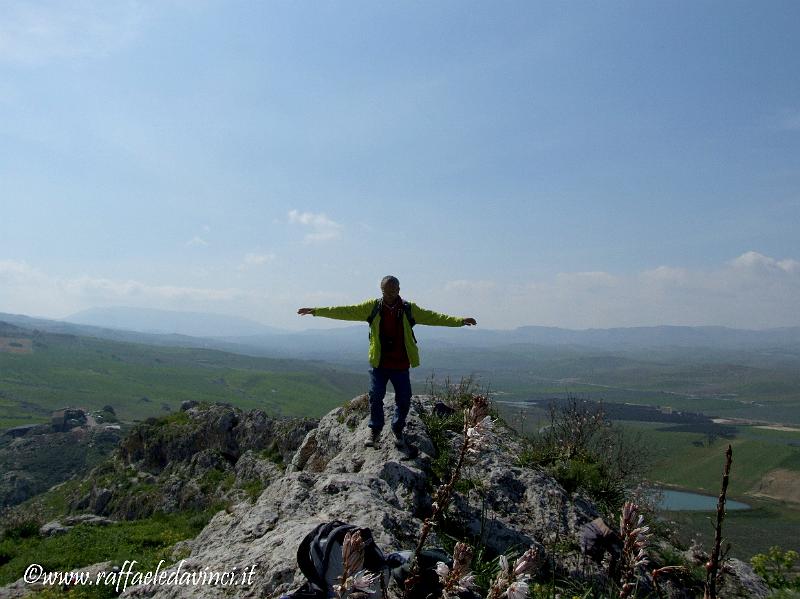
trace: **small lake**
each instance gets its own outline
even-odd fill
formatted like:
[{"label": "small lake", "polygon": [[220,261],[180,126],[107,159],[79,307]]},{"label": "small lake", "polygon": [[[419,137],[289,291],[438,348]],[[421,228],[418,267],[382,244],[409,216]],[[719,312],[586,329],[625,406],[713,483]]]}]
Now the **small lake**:
[{"label": "small lake", "polygon": [[[666,489],[659,489],[662,495],[662,497],[659,507],[664,510],[673,511],[716,511],[718,497],[689,492]],[[742,502],[726,499],[726,511],[751,509],[751,506]]]}]

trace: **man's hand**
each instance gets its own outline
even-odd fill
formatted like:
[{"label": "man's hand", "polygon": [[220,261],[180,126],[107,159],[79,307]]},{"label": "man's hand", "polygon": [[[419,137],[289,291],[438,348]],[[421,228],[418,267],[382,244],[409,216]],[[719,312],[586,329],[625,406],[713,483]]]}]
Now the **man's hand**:
[{"label": "man's hand", "polygon": [[313,315],[314,309],[315,308],[301,308],[296,312],[300,315],[306,315],[310,314]]},{"label": "man's hand", "polygon": [[472,326],[477,325],[477,321],[473,318],[465,318],[461,321],[463,325]]}]

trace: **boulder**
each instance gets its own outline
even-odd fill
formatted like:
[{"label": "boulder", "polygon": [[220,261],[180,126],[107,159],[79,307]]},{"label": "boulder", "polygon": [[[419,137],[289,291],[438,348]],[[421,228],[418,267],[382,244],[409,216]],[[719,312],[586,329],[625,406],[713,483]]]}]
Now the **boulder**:
[{"label": "boulder", "polygon": [[39,532],[40,536],[45,537],[56,536],[65,533],[73,527],[71,526],[64,526],[61,522],[57,521],[52,521],[45,524],[40,527]]}]

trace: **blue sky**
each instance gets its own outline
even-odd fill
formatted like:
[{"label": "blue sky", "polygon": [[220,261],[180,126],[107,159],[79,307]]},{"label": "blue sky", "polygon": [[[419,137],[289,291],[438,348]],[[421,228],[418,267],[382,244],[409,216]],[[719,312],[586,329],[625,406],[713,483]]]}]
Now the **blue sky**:
[{"label": "blue sky", "polygon": [[503,329],[532,323],[577,328],[666,324],[714,324],[749,328],[800,326],[800,49],[796,37],[800,6],[794,2],[225,2],[176,0],[155,2],[3,2],[0,11],[0,311],[60,318],[90,306],[124,305],[234,314],[291,329],[335,325],[294,315],[297,307],[352,303],[377,295],[381,276],[397,274],[405,297],[440,311],[477,318],[480,325]]}]

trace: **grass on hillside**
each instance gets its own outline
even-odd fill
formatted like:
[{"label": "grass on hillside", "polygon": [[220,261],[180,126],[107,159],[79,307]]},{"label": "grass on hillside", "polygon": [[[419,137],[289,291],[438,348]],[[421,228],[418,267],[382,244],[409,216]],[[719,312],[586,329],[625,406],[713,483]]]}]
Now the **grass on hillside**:
[{"label": "grass on hillside", "polygon": [[[143,520],[121,522],[107,526],[81,524],[61,535],[41,539],[35,530],[20,530],[7,532],[0,541],[0,587],[20,579],[29,564],[39,564],[47,571],[67,571],[100,562],[110,561],[120,566],[127,560],[137,560],[135,571],[155,570],[161,558],[172,564],[171,549],[179,541],[195,537],[206,525],[217,509],[201,512],[187,512],[168,514],[158,514]],[[105,588],[82,588],[82,597],[114,597],[113,587]]]},{"label": "grass on hillside", "polygon": [[666,431],[657,430],[666,427],[665,423],[623,422],[625,428],[644,433],[657,458],[650,469],[650,476],[654,481],[686,489],[715,494],[719,489],[723,460],[723,453],[729,442],[733,449],[733,461],[729,492],[731,498],[749,502],[747,493],[757,487],[763,476],[770,471],[779,468],[800,471],[800,446],[793,446],[788,443],[800,442],[800,432],[790,432],[769,430],[748,426],[736,426],[736,437],[730,439],[718,438],[708,445],[709,439],[701,433]]},{"label": "grass on hillside", "polygon": [[[719,493],[725,449],[730,442],[733,449],[733,458],[728,497],[747,503],[754,509],[728,511],[723,526],[725,542],[731,542],[731,556],[747,560],[755,553],[766,552],[770,546],[778,545],[786,549],[800,550],[800,505],[753,497],[747,493],[756,488],[764,475],[777,468],[800,472],[800,448],[788,444],[800,441],[800,433],[794,432],[767,430],[749,426],[737,426],[735,439],[718,438],[709,445],[703,434],[656,430],[664,427],[664,423],[624,422],[625,428],[643,432],[660,458],[654,462],[650,470],[650,477],[653,481],[714,496]],[[680,536],[687,542],[694,537],[698,538],[706,548],[713,544],[713,512],[680,511],[665,513],[665,517],[675,522]]]},{"label": "grass on hillside", "polygon": [[423,371],[432,369],[455,380],[466,373],[492,381],[492,389],[505,391],[519,400],[574,396],[609,402],[625,402],[672,407],[678,410],[704,413],[715,416],[800,424],[800,376],[795,362],[786,364],[776,359],[769,360],[760,352],[723,352],[719,354],[688,348],[684,352],[678,348],[662,351],[612,354],[585,348],[545,347],[521,344],[515,346],[481,349],[469,348],[432,349],[428,352]]},{"label": "grass on hillside", "polygon": [[366,384],[365,376],[310,362],[249,357],[212,350],[147,346],[86,337],[40,334],[34,338],[34,351],[31,355],[0,353],[0,428],[47,421],[51,411],[67,406],[96,410],[107,404],[112,405],[122,420],[140,419],[177,409],[183,400],[227,402],[245,409],[260,408],[273,415],[298,416],[322,416],[337,405],[363,391]]},{"label": "grass on hillside", "polygon": [[[730,555],[747,561],[756,553],[767,553],[770,547],[777,545],[785,550],[792,549],[800,552],[800,510],[788,505],[777,502],[756,500],[748,500],[753,509],[745,510],[728,511],[723,522],[724,544],[731,543]],[[676,523],[681,539],[687,543],[693,538],[699,539],[704,548],[713,547],[714,535],[713,521],[714,514],[710,512],[687,511],[665,512],[665,517]]]}]

